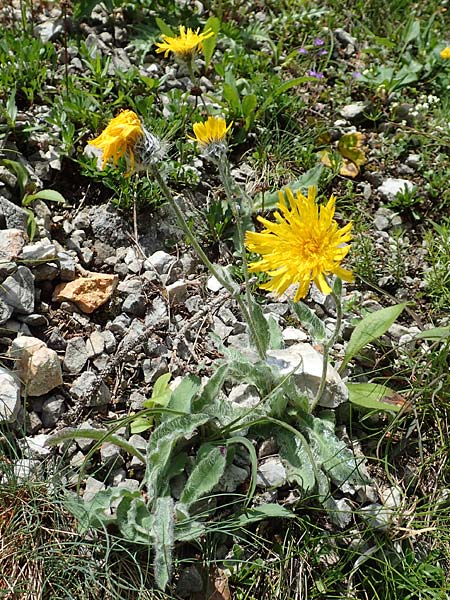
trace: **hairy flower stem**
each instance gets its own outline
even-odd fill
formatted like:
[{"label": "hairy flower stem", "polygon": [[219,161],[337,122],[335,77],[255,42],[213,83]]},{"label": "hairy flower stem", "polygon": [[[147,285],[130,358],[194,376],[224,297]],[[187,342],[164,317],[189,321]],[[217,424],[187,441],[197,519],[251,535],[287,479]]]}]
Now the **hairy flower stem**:
[{"label": "hairy flower stem", "polygon": [[218,162],[219,174],[235,220],[238,238],[238,251],[240,255],[244,277],[246,298],[248,311],[248,323],[254,343],[261,358],[265,358],[266,354],[264,349],[264,345],[260,337],[255,321],[252,308],[254,303],[250,290],[248,265],[244,241],[244,233],[241,214],[243,208],[242,204],[248,202],[247,198],[239,187],[238,192],[241,198],[241,207],[236,202],[236,195],[234,191],[234,181],[231,175],[229,163],[227,158],[224,155]]},{"label": "hairy flower stem", "polygon": [[183,214],[171,193],[167,185],[156,166],[152,166],[150,170],[165,197],[168,201],[177,218],[179,224],[195,251],[200,259],[210,272],[237,302],[244,318],[248,324],[257,348],[258,353],[262,359],[265,357],[262,345],[258,347],[259,338],[257,338],[252,317],[250,315],[250,308],[248,308],[241,294],[236,292],[232,285],[222,277],[219,271],[209,259],[201,247],[197,239],[187,224]]},{"label": "hairy flower stem", "polygon": [[321,399],[326,385],[326,380],[329,357],[329,352],[336,341],[340,332],[342,320],[342,308],[341,297],[337,296],[332,290],[331,295],[335,303],[336,309],[336,320],[335,329],[330,339],[324,343],[323,350],[323,363],[321,380],[319,388],[310,408],[311,414]]}]

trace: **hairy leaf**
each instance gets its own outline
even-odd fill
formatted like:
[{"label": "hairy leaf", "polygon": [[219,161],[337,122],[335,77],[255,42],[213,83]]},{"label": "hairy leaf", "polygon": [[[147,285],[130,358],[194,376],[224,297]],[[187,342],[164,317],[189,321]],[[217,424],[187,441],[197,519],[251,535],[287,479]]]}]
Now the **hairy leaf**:
[{"label": "hairy leaf", "polygon": [[152,544],[154,540],[153,529],[154,521],[154,517],[149,511],[139,491],[129,492],[122,500],[117,508],[117,524],[124,538],[133,543],[137,543]]},{"label": "hairy leaf", "polygon": [[169,496],[158,498],[155,505],[153,530],[154,532],[154,547],[155,551],[154,568],[155,581],[160,590],[164,590],[169,581],[172,567],[172,554],[174,542],[174,500]]},{"label": "hairy leaf", "polygon": [[371,383],[348,383],[347,386],[349,393],[349,400],[351,403],[363,408],[384,411],[391,411],[398,412],[401,408],[401,406],[396,404],[386,402],[382,400],[388,398],[394,395],[394,391],[383,385]]},{"label": "hairy leaf", "polygon": [[279,453],[285,464],[287,473],[288,481],[297,483],[305,494],[312,491],[316,483],[316,479],[313,466],[311,463],[311,454],[305,446],[306,440],[302,439],[291,432],[277,427],[276,436],[279,447]]},{"label": "hairy leaf", "polygon": [[[212,490],[214,486],[218,483],[224,472],[226,464],[226,451],[221,447],[212,447],[209,451],[198,460],[185,485],[180,498],[180,502],[189,506],[200,498],[204,496]],[[202,451],[200,447],[199,453]]]},{"label": "hairy leaf", "polygon": [[295,303],[291,303],[291,306],[301,323],[307,330],[310,336],[317,342],[322,342],[326,340],[326,329],[322,320],[317,317],[316,313],[305,304],[300,301]]}]

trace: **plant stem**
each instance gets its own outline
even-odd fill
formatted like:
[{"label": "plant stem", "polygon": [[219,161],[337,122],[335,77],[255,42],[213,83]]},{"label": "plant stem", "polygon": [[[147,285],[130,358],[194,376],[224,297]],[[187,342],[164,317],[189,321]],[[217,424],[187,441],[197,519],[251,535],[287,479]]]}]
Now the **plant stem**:
[{"label": "plant stem", "polygon": [[171,193],[167,185],[156,166],[151,166],[151,172],[158,183],[162,192],[168,201],[176,216],[179,224],[200,259],[210,272],[238,303],[243,316],[249,327],[256,345],[258,353],[261,358],[266,358],[263,349],[259,344],[259,340],[254,328],[254,323],[250,313],[250,309],[246,304],[240,293],[222,276],[217,268],[209,259],[201,247],[197,239],[187,224],[183,214]]},{"label": "plant stem", "polygon": [[334,344],[339,334],[342,321],[342,309],[341,298],[336,295],[332,290],[331,295],[335,303],[336,309],[336,320],[335,329],[330,339],[324,343],[323,352],[323,363],[321,380],[319,388],[310,408],[311,414],[321,399],[326,385],[326,380],[329,357],[329,351]]},{"label": "plant stem", "polygon": [[[236,224],[238,239],[238,250],[242,263],[244,277],[246,298],[248,311],[248,323],[257,351],[261,358],[265,358],[264,345],[260,337],[253,315],[252,307],[254,302],[250,291],[248,265],[244,242],[244,235],[239,206],[236,202],[236,196],[233,189],[233,182],[230,171],[229,164],[227,157],[224,154],[218,162],[219,172]],[[240,194],[243,201],[246,201],[244,194]]]}]

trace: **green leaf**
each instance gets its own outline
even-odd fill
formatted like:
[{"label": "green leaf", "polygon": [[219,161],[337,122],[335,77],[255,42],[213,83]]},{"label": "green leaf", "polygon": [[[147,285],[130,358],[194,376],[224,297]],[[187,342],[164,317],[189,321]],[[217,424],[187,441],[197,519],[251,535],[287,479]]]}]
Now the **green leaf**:
[{"label": "green leaf", "polygon": [[271,314],[267,319],[268,326],[269,330],[269,349],[280,349],[284,348],[284,342],[281,328],[278,324],[274,317]]},{"label": "green leaf", "polygon": [[[324,168],[324,164],[319,163],[305,173],[297,180],[287,185],[283,190],[287,187],[294,193],[299,190],[303,193],[307,193],[308,187],[313,186],[318,186]],[[255,195],[253,203],[252,210],[254,213],[263,211],[264,210],[274,210],[279,200],[277,191],[269,194],[264,194],[260,193]]]},{"label": "green leaf", "polygon": [[2,164],[9,167],[13,170],[17,177],[18,182],[21,195],[24,195],[29,181],[29,175],[27,171],[23,165],[17,161],[12,160],[8,159],[3,159]]},{"label": "green leaf", "polygon": [[404,45],[407,46],[410,42],[420,38],[420,22],[416,19],[410,19],[408,23],[405,31],[403,37]]},{"label": "green leaf", "polygon": [[257,103],[257,96],[254,94],[249,94],[244,97],[242,101],[242,113],[245,118],[245,125],[247,130],[250,128],[255,118],[255,114]]},{"label": "green leaf", "polygon": [[244,527],[249,524],[261,521],[261,520],[277,518],[293,518],[296,516],[291,511],[278,504],[272,503],[268,503],[248,510],[237,519],[237,525],[240,527]]},{"label": "green leaf", "polygon": [[295,303],[291,302],[291,306],[301,323],[307,330],[310,336],[317,342],[322,342],[326,340],[326,329],[322,320],[317,317],[316,313],[305,304],[300,301]]},{"label": "green leaf", "polygon": [[130,432],[133,434],[137,434],[147,430],[151,428],[153,424],[153,418],[151,417],[137,416],[130,424]]},{"label": "green leaf", "polygon": [[16,94],[16,90],[17,89],[13,88],[7,100],[6,105],[6,111],[8,122],[10,127],[14,127],[15,125],[17,115]]},{"label": "green leaf", "polygon": [[200,378],[191,374],[184,378],[171,394],[171,399],[167,407],[180,412],[191,413],[191,404],[200,387]]},{"label": "green leaf", "polygon": [[204,524],[200,522],[191,520],[187,521],[177,522],[175,526],[174,535],[175,540],[180,541],[190,541],[195,540],[199,538],[205,534],[206,528]]},{"label": "green leaf", "polygon": [[368,315],[358,322],[347,345],[346,352],[343,362],[339,370],[341,372],[347,365],[350,360],[365,346],[385,333],[398,317],[408,303],[401,303],[390,307],[381,309]]},{"label": "green leaf", "polygon": [[345,443],[337,438],[334,431],[334,423],[328,421],[324,419],[313,417],[313,427],[308,432],[312,453],[316,461],[316,466],[323,469],[332,479],[335,484],[339,486],[345,483],[364,484],[368,482],[360,471],[360,466],[363,459],[356,458],[351,449],[347,447]]},{"label": "green leaf", "polygon": [[[251,313],[251,317],[259,340],[262,345],[262,349],[265,355],[268,348],[270,339],[269,326],[260,306],[253,298],[250,299],[251,304],[248,308]],[[256,343],[252,336],[252,342],[255,347]]]},{"label": "green leaf", "polygon": [[442,341],[450,337],[450,326],[443,326],[422,331],[417,334],[414,339],[418,340],[422,339],[434,341]]},{"label": "green leaf", "polygon": [[400,405],[383,402],[383,398],[389,397],[394,394],[393,390],[383,385],[371,383],[348,383],[347,386],[349,393],[349,401],[353,404],[363,408],[384,411],[390,411],[397,412],[401,409]]},{"label": "green leaf", "polygon": [[58,191],[48,189],[44,189],[36,193],[27,195],[22,202],[23,206],[27,206],[31,204],[38,199],[46,200],[58,203],[65,204],[65,199]]},{"label": "green leaf", "polygon": [[220,283],[224,282],[231,293],[236,295],[240,293],[240,287],[234,279],[229,270],[229,269],[215,263],[214,268],[220,278]]},{"label": "green leaf", "polygon": [[178,35],[172,29],[164,20],[159,17],[155,17],[155,21],[162,34],[163,34],[170,37],[175,37]]},{"label": "green leaf", "polygon": [[143,482],[147,487],[147,491],[150,501],[156,499],[168,486],[168,482],[166,476],[166,472],[170,465],[172,451],[176,443],[181,440],[192,436],[196,428],[210,420],[211,416],[203,414],[195,414],[191,415],[184,415],[175,417],[169,421],[165,421],[155,428],[150,437],[147,449],[146,470],[144,475]]},{"label": "green leaf", "polygon": [[78,496],[70,495],[66,496],[65,504],[70,512],[74,515],[78,522],[78,526],[80,533],[84,534],[89,528],[103,529],[108,525],[116,521],[116,515],[111,513],[110,506],[131,492],[123,488],[112,487],[98,491],[90,501],[86,502]]},{"label": "green leaf", "polygon": [[202,42],[202,50],[205,61],[206,70],[208,68],[213,54],[217,43],[217,35],[220,30],[221,25],[220,20],[216,17],[212,16],[206,21],[204,28],[204,32],[211,30],[216,34],[207,39]]},{"label": "green leaf", "polygon": [[221,447],[212,447],[209,452],[198,460],[187,481],[180,497],[180,502],[188,506],[195,502],[200,498],[204,496],[212,490],[214,486],[218,483],[224,472],[226,464],[226,451]]},{"label": "green leaf", "polygon": [[157,498],[154,514],[154,522],[153,526],[155,555],[154,564],[154,569],[155,581],[160,590],[164,590],[170,579],[172,564],[172,554],[174,543],[174,500],[170,497]]},{"label": "green leaf", "polygon": [[221,389],[229,371],[229,365],[224,364],[219,366],[212,376],[210,378],[196,399],[194,399],[192,406],[192,411],[196,413],[201,411],[213,404]]},{"label": "green leaf", "polygon": [[233,113],[239,116],[242,114],[242,110],[239,92],[236,86],[229,83],[223,83],[223,96],[225,100],[229,105]]},{"label": "green leaf", "polygon": [[310,458],[311,454],[305,447],[306,440],[303,441],[300,437],[295,435],[291,432],[280,428],[276,430],[276,436],[279,446],[279,453],[284,462],[289,483],[296,482],[305,494],[312,491],[315,485],[316,479],[313,466]]},{"label": "green leaf", "polygon": [[149,511],[139,491],[128,492],[117,507],[117,524],[121,533],[129,542],[136,543],[152,544],[154,541],[153,529],[154,521],[154,517]]}]

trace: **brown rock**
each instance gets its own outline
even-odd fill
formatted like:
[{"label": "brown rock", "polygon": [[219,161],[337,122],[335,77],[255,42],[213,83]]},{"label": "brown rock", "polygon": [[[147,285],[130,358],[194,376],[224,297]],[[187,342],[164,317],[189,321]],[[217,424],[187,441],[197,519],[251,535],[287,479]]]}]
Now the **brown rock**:
[{"label": "brown rock", "polygon": [[59,284],[55,289],[53,296],[53,301],[70,301],[76,304],[80,310],[87,314],[91,313],[109,300],[118,282],[118,276],[109,274],[92,273],[87,277],[80,277],[70,282]]}]

